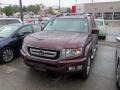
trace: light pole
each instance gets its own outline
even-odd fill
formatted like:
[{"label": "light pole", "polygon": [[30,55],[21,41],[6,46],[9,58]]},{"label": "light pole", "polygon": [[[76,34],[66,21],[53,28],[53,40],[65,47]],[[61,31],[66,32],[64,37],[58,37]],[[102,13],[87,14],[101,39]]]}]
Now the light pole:
[{"label": "light pole", "polygon": [[19,0],[20,8],[20,14],[22,22],[23,22],[23,13],[22,4],[22,0]]}]

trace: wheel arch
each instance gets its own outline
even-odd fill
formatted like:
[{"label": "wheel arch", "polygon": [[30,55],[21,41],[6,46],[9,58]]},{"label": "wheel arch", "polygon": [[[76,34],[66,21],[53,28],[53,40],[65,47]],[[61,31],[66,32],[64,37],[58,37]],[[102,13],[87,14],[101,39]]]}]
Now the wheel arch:
[{"label": "wheel arch", "polygon": [[11,45],[7,45],[3,47],[2,50],[5,48],[10,48],[14,51],[12,52],[15,52],[15,50],[13,46]]},{"label": "wheel arch", "polygon": [[120,65],[120,58],[118,56],[117,59],[117,67],[118,65],[119,63]]},{"label": "wheel arch", "polygon": [[92,54],[92,44],[91,43],[86,46],[84,56],[87,57],[88,57],[91,52]]}]

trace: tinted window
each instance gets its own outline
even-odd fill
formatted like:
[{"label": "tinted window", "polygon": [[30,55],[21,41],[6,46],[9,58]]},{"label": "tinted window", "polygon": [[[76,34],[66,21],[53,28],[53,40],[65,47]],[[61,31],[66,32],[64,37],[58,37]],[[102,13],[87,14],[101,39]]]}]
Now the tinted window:
[{"label": "tinted window", "polygon": [[0,37],[8,37],[16,31],[20,26],[15,25],[11,26],[13,25],[10,25],[2,27],[0,29]]},{"label": "tinted window", "polygon": [[87,14],[93,15],[93,13],[89,13]]},{"label": "tinted window", "polygon": [[20,21],[16,19],[0,19],[0,25],[5,25],[15,23],[20,23]]},{"label": "tinted window", "polygon": [[41,31],[41,27],[38,25],[33,25],[34,32],[36,32]]},{"label": "tinted window", "polygon": [[104,19],[107,20],[112,20],[112,17],[113,13],[111,12],[108,12],[104,13]]},{"label": "tinted window", "polygon": [[32,33],[32,27],[30,26],[26,26],[22,28],[21,28],[19,32],[18,31],[19,35],[21,33],[26,33],[27,34]]},{"label": "tinted window", "polygon": [[102,17],[102,13],[95,13],[95,17]]},{"label": "tinted window", "polygon": [[45,30],[51,30],[64,31],[71,31],[84,32],[88,32],[88,26],[87,19],[82,19],[72,18],[74,19],[66,18],[60,19],[62,18],[58,19],[57,19],[50,21],[49,22],[45,28]]}]

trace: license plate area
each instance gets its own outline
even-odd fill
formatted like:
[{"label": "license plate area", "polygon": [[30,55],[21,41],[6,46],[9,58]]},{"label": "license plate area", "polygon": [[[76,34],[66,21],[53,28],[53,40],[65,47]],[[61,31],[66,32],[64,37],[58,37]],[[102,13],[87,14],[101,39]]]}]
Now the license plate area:
[{"label": "license plate area", "polygon": [[37,64],[36,66],[35,64],[35,69],[41,71],[46,72],[46,65],[44,64]]}]

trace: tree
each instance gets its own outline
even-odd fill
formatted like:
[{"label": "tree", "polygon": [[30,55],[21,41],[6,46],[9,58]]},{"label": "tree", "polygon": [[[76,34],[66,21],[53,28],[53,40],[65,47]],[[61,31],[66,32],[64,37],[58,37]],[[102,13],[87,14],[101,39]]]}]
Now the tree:
[{"label": "tree", "polygon": [[23,6],[23,12],[27,12],[27,10],[26,6]]},{"label": "tree", "polygon": [[41,8],[40,9],[40,5],[30,5],[27,7],[27,11],[31,11],[35,13],[36,15],[38,13]]},{"label": "tree", "polygon": [[[10,16],[14,14],[12,13],[20,12],[20,7],[17,5],[13,5],[15,6],[8,6],[4,7],[2,11],[8,16]],[[36,5],[29,5],[28,7],[24,6],[23,7],[23,12],[27,12],[28,11],[32,12],[36,14],[38,14],[38,13],[41,9],[43,7],[45,6],[41,4],[39,6],[39,4]],[[41,5],[43,6],[41,8]]]},{"label": "tree", "polygon": [[13,7],[12,5],[13,12],[15,13],[20,11],[20,7],[18,5],[14,5]]},{"label": "tree", "polygon": [[66,11],[67,13],[71,13],[71,9],[69,8],[67,8]]},{"label": "tree", "polygon": [[55,14],[52,7],[49,7],[48,12],[50,14],[54,15]]},{"label": "tree", "polygon": [[3,12],[8,16],[9,16],[13,15],[14,11],[12,7],[13,6],[7,6],[3,8]]},{"label": "tree", "polygon": [[20,8],[18,5],[13,5],[15,6],[11,6],[12,9],[14,13],[19,12]]},{"label": "tree", "polygon": [[20,9],[18,5],[13,5],[15,6],[8,6],[4,7],[2,11],[8,16],[14,15],[12,14],[18,12],[19,12]]}]

